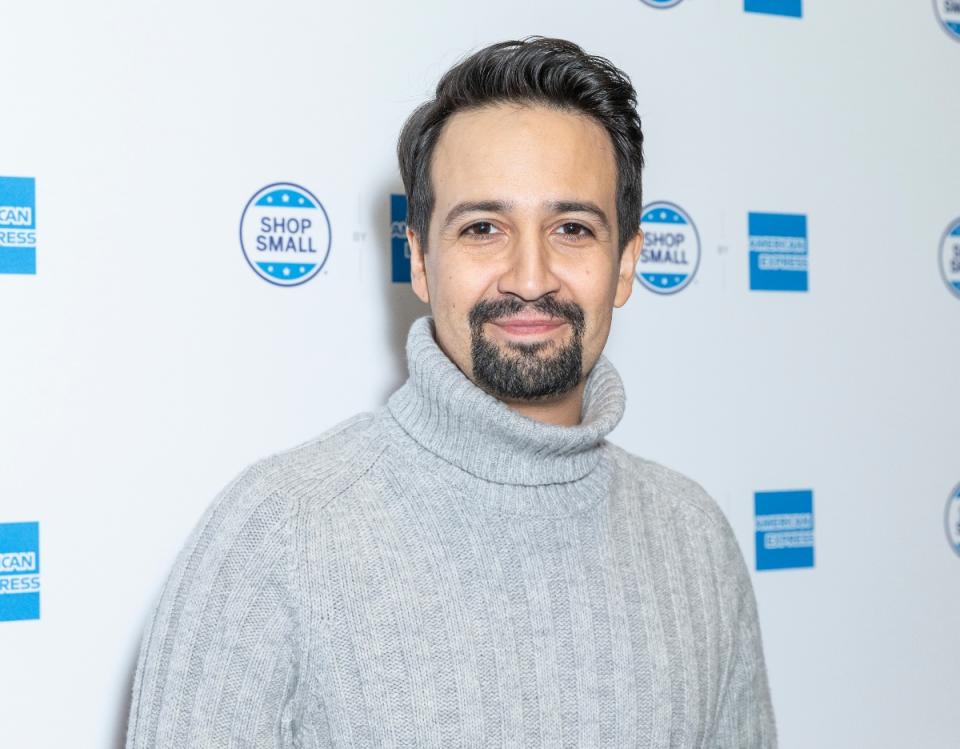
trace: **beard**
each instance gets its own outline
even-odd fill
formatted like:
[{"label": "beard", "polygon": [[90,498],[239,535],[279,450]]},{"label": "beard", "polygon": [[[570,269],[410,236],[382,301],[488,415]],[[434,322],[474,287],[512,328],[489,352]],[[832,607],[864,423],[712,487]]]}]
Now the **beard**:
[{"label": "beard", "polygon": [[[580,383],[582,369],[582,341],[584,329],[584,312],[580,306],[572,302],[562,302],[549,295],[531,303],[525,303],[514,297],[507,297],[496,300],[482,300],[472,307],[469,314],[472,364],[475,384],[498,398],[529,401],[542,400],[568,393]],[[484,335],[483,327],[485,323],[515,315],[529,309],[564,320],[570,324],[572,331],[571,339],[558,347],[553,341],[539,341],[530,343],[512,342],[506,344],[505,350]],[[558,348],[553,353],[543,353],[552,348]]]}]

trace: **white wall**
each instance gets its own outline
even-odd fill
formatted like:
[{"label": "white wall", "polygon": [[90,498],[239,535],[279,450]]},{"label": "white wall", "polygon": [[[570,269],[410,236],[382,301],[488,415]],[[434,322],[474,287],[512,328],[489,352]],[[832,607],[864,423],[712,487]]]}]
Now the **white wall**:
[{"label": "white wall", "polygon": [[[956,746],[960,559],[944,534],[944,505],[960,477],[960,299],[946,288],[937,265],[941,234],[960,214],[959,96],[960,42],[944,32],[929,1],[871,3],[805,1],[803,19],[745,13],[739,0],[687,0],[667,11],[634,0],[451,3],[89,2],[0,3],[0,175],[36,178],[37,274],[0,274],[0,523],[40,522],[41,619],[0,622],[0,746],[15,748],[120,747],[140,632],[174,556],[211,497],[248,462],[309,438],[356,411],[375,409],[404,378],[402,346],[408,322],[425,310],[406,287],[390,283],[388,196],[400,189],[393,151],[402,121],[453,61],[484,43],[536,33],[568,37],[626,69],[638,90],[646,138],[646,199],[677,202],[694,218],[703,246],[695,281],[676,295],[660,296],[641,288],[616,316],[608,353],[627,382],[628,413],[611,440],[695,477],[723,504],[750,562],[754,557],[754,491],[813,489],[816,567],[754,574],[782,748]],[[277,180],[299,183],[318,195],[330,217],[333,250],[323,272],[303,286],[282,289],[257,278],[242,257],[237,230],[243,206],[261,187]],[[753,210],[807,215],[810,289],[807,293],[749,291],[746,215]]]}]

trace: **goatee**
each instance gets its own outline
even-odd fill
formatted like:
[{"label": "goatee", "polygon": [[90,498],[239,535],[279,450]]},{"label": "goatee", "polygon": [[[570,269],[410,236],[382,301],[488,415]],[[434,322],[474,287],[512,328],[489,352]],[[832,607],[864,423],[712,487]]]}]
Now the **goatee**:
[{"label": "goatee", "polygon": [[[567,393],[579,384],[582,372],[582,340],[584,329],[584,312],[580,306],[572,302],[560,301],[551,296],[546,296],[531,303],[525,303],[514,297],[506,297],[496,300],[481,300],[469,312],[472,364],[475,383],[495,397],[514,400],[541,400]],[[506,344],[507,353],[484,335],[483,327],[485,323],[516,315],[529,309],[567,321],[572,329],[572,338],[551,355],[541,356],[539,352],[556,345],[551,341],[540,341],[528,343],[512,342]]]}]

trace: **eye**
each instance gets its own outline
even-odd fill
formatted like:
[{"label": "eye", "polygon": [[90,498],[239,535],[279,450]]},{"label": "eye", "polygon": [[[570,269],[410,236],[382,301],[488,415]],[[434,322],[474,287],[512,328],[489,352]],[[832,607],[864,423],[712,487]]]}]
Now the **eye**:
[{"label": "eye", "polygon": [[474,236],[485,237],[500,233],[496,226],[492,223],[487,221],[479,221],[467,226],[462,233],[468,236]]},{"label": "eye", "polygon": [[578,240],[587,238],[593,236],[593,232],[586,226],[578,222],[569,221],[563,223],[558,227],[558,231],[564,236],[569,238]]}]

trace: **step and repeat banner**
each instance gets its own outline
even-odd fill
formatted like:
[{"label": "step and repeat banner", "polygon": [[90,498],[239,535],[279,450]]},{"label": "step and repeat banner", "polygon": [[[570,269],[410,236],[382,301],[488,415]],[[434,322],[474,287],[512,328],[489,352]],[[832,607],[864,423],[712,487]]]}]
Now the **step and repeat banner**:
[{"label": "step and repeat banner", "polygon": [[462,4],[435,2],[90,2],[0,3],[0,659],[0,746],[11,749],[122,746],[135,660],[145,622],[178,551],[211,498],[248,463],[309,439],[354,413],[375,409],[405,378],[403,347],[409,322],[427,311],[409,290],[406,206],[393,154],[400,126],[452,63],[488,42],[537,34],[569,38],[625,69],[637,86],[648,160],[642,221],[647,237],[632,299],[616,314],[607,353],[625,379],[628,410],[611,441],[699,480],[731,520],[753,575],[782,747],[957,747],[960,651],[960,1],[861,2],[813,0],[621,0]]}]

